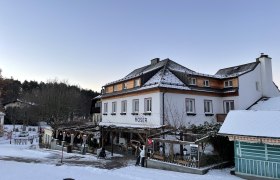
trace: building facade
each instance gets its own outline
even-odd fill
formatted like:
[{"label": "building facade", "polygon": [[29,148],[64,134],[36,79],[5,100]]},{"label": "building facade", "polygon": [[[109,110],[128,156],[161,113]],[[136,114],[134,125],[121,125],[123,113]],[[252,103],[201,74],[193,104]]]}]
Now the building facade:
[{"label": "building facade", "polygon": [[221,69],[214,75],[209,75],[196,72],[185,67],[169,59],[161,60],[157,58],[152,60],[149,65],[136,69],[123,78],[119,80],[106,84],[103,88],[103,92],[101,97],[102,105],[102,122],[99,124],[104,127],[148,128],[158,128],[166,125],[170,125],[178,127],[187,127],[193,124],[197,125],[206,122],[222,122],[229,111],[235,109],[247,109],[258,100],[263,97],[273,97],[279,95],[279,91],[272,79],[272,75],[271,58],[263,54],[256,61],[247,64]]}]

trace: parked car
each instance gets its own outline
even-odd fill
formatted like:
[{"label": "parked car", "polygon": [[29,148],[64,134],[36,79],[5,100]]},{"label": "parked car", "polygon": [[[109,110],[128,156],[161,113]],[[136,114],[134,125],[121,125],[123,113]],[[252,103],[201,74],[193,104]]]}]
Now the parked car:
[{"label": "parked car", "polygon": [[25,131],[21,131],[23,132],[20,132],[19,137],[28,137],[29,135],[29,133]]}]

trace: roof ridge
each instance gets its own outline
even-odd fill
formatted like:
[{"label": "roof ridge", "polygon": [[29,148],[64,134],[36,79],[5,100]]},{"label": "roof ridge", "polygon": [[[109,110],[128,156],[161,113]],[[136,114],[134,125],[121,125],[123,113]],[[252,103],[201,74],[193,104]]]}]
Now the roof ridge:
[{"label": "roof ridge", "polygon": [[161,75],[160,82],[160,84],[162,80],[164,75],[167,68],[167,64],[169,63],[170,59],[167,58],[166,60],[167,60],[164,66],[162,71],[163,71]]}]

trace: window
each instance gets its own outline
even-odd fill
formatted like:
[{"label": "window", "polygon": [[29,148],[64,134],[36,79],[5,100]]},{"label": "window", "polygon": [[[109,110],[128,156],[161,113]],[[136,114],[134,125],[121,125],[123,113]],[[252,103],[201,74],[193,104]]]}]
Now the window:
[{"label": "window", "polygon": [[204,110],[205,114],[213,114],[213,111],[212,100],[204,100]]},{"label": "window", "polygon": [[205,87],[209,87],[209,80],[205,80],[204,79],[203,84]]},{"label": "window", "polygon": [[125,100],[123,101],[121,101],[121,113],[122,115],[126,114],[127,110],[127,101]]},{"label": "window", "polygon": [[118,90],[118,86],[116,85],[113,86],[113,91],[117,91]]},{"label": "window", "polygon": [[195,113],[195,100],[193,99],[188,99],[187,97],[186,102],[186,110],[187,114],[190,113]]},{"label": "window", "polygon": [[101,106],[101,102],[96,102],[95,104],[95,108],[100,108]]},{"label": "window", "polygon": [[258,81],[256,83],[256,91],[260,91],[260,85]]},{"label": "window", "polygon": [[133,113],[138,113],[139,111],[139,99],[134,99],[132,103],[133,103],[132,106],[133,104],[132,110],[133,108]]},{"label": "window", "polygon": [[196,78],[191,78],[190,85],[196,85]]},{"label": "window", "polygon": [[224,87],[232,87],[233,85],[233,84],[232,80],[229,80],[224,82]]},{"label": "window", "polygon": [[230,110],[234,110],[234,101],[230,100],[226,101],[224,101],[224,113],[227,114]]},{"label": "window", "polygon": [[140,85],[140,79],[135,79],[134,82],[134,87],[139,87]]},{"label": "window", "polygon": [[115,115],[117,110],[117,102],[112,102],[112,115]]},{"label": "window", "polygon": [[127,89],[128,87],[128,83],[126,82],[124,83],[123,84],[123,89]]},{"label": "window", "polygon": [[108,103],[104,103],[104,115],[107,115],[108,111]]},{"label": "window", "polygon": [[145,113],[151,113],[152,111],[152,98],[146,98],[145,101],[145,108],[144,106],[145,109]]}]

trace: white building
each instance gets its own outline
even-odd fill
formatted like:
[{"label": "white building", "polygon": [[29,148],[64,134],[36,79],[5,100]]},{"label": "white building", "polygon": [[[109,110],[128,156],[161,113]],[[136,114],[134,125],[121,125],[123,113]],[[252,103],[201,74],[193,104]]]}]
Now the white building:
[{"label": "white building", "polygon": [[[134,128],[143,129],[158,128],[164,125],[187,126],[194,124],[201,124],[206,121],[211,122],[222,122],[229,111],[234,109],[239,110],[243,110],[248,108],[262,97],[272,97],[279,96],[279,90],[273,82],[272,73],[271,58],[263,54],[256,61],[247,64],[221,69],[214,75],[209,75],[196,72],[176,63],[170,59],[166,59],[161,61],[158,58],[151,60],[151,64],[137,69],[133,71],[123,78],[114,82],[109,83],[104,86],[102,97],[102,122],[99,124],[104,127]],[[133,138],[131,134],[126,136]]]}]

